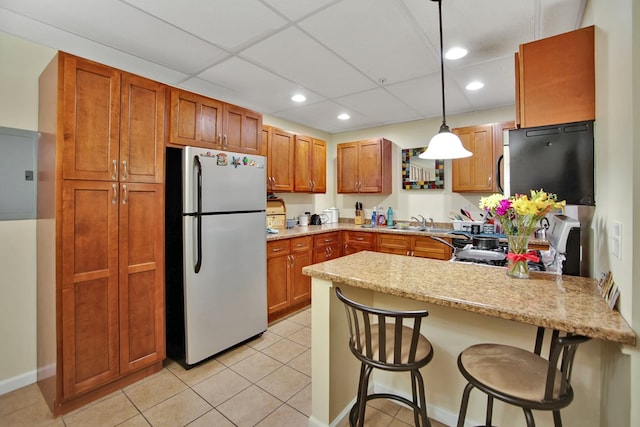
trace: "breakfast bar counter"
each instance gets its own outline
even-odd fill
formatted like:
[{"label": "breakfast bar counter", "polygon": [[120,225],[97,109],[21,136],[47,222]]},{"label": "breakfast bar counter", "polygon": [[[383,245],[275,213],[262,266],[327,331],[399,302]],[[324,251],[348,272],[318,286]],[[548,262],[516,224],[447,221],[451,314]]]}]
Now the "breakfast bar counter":
[{"label": "breakfast bar counter", "polygon": [[[636,335],[619,312],[610,309],[598,292],[596,279],[532,272],[529,279],[514,279],[507,276],[503,268],[442,261],[364,251],[329,261],[304,267],[303,273],[312,277],[312,386],[313,400],[310,426],[327,426],[344,417],[355,395],[359,365],[348,349],[348,337],[344,310],[334,293],[334,286],[339,286],[349,296],[365,304],[386,308],[408,309],[429,308],[430,315],[423,324],[422,333],[432,341],[435,351],[434,361],[425,367],[428,401],[430,416],[450,425],[454,423],[464,384],[455,364],[456,355],[468,345],[480,342],[501,342],[532,349],[536,327],[540,326],[595,338],[580,349],[576,361],[575,401],[565,410],[584,423],[575,425],[598,425],[600,401],[598,393],[592,393],[605,379],[600,378],[600,361],[601,345],[636,345]],[[406,386],[382,373],[375,380],[375,387],[402,392]],[[472,399],[469,414],[482,420],[484,398]],[[495,420],[501,424],[512,417],[522,416],[501,407]],[[537,425],[553,425],[541,415]],[[474,400],[479,401],[477,407],[473,408]]]}]

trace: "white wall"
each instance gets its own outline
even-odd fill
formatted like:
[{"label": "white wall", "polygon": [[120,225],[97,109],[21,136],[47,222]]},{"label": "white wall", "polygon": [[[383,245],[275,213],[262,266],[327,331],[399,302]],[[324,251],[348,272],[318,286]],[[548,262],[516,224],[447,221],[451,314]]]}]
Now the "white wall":
[{"label": "white wall", "polygon": [[[2,346],[0,353],[0,394],[36,381],[36,259],[35,220],[22,220],[20,221],[0,221],[0,314],[0,342]],[[38,118],[38,76],[54,55],[56,51],[0,32],[0,112],[0,126],[36,131]]]},{"label": "white wall", "polygon": [[[636,332],[640,331],[640,269],[634,266],[640,265],[640,224],[637,219],[640,211],[640,174],[637,170],[640,163],[640,132],[638,125],[640,118],[640,6],[636,0],[590,0],[586,9],[584,25],[596,24],[596,120],[595,131],[596,149],[595,154],[597,206],[593,223],[595,240],[594,251],[595,271],[610,270],[621,291],[620,312]],[[640,398],[640,352],[637,348],[623,348],[621,353],[619,348],[611,346],[603,351],[603,393],[610,404],[601,407],[601,426],[640,426],[640,407],[636,404]],[[621,257],[617,258],[611,254],[610,232],[614,221],[619,222],[622,228]]]}]

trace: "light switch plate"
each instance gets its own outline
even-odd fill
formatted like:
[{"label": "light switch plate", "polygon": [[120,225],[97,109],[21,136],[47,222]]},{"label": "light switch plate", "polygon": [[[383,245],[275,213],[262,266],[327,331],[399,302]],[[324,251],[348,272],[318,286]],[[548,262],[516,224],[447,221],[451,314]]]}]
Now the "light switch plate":
[{"label": "light switch plate", "polygon": [[622,225],[620,221],[611,221],[610,228],[610,233],[609,237],[610,243],[610,250],[612,255],[617,258],[621,260],[621,245]]}]

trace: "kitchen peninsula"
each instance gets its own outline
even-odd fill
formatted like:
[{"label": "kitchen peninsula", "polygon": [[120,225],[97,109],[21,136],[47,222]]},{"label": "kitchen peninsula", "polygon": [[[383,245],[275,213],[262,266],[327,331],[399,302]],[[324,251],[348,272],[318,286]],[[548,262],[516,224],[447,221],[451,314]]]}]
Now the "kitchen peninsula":
[{"label": "kitchen peninsula", "polygon": [[[370,252],[359,253],[305,267],[303,273],[312,277],[312,348],[313,404],[310,425],[325,426],[344,416],[355,395],[359,365],[349,350],[345,314],[342,306],[335,296],[333,287],[338,284],[346,294],[361,302],[379,307],[402,309],[429,308],[430,316],[423,324],[422,332],[432,341],[435,349],[434,359],[424,370],[429,416],[450,425],[454,424],[465,382],[456,367],[457,354],[469,345],[481,342],[501,342],[524,348],[533,348],[536,325],[595,338],[579,348],[574,369],[575,400],[562,414],[572,425],[595,426],[599,423],[601,382],[608,380],[601,376],[600,355],[602,345],[635,345],[637,336],[617,311],[610,310],[598,293],[595,279],[533,272],[529,280],[509,279],[502,268],[472,265]],[[407,395],[409,380],[382,374],[374,378],[376,390],[391,390]],[[495,421],[502,426],[522,417],[518,409],[498,405],[495,409]],[[468,419],[482,420],[485,399],[472,395]],[[535,415],[539,426],[551,425],[551,416]]]}]

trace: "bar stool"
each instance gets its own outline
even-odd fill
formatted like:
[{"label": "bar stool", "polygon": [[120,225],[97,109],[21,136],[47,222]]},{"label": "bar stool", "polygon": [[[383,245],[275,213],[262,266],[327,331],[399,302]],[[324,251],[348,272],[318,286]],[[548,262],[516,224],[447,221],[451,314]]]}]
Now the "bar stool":
[{"label": "bar stool", "polygon": [[554,425],[558,427],[562,425],[560,409],[569,405],[573,399],[573,390],[571,386],[571,379],[574,357],[579,345],[590,338],[569,334],[561,337],[555,329],[551,335],[548,360],[540,356],[546,329],[538,327],[534,352],[506,345],[494,344],[480,344],[471,346],[461,352],[458,358],[458,367],[468,383],[464,390],[457,426],[463,427],[470,393],[474,387],[487,394],[487,404],[485,426],[492,426],[493,398],[522,408],[528,427],[536,426],[531,410],[544,410],[553,412]]},{"label": "bar stool", "polygon": [[[423,379],[419,369],[429,363],[433,356],[433,349],[431,343],[420,332],[421,319],[428,316],[428,310],[410,311],[394,311],[372,308],[353,301],[343,295],[339,287],[335,288],[336,297],[345,304],[350,335],[349,344],[351,351],[361,363],[357,399],[350,411],[349,420],[351,426],[364,426],[366,404],[369,400],[381,398],[391,399],[404,403],[413,409],[415,426],[431,426],[426,410],[426,402]],[[386,393],[368,394],[369,377],[374,368],[390,371],[407,371],[411,372],[412,394],[412,402],[405,397]],[[402,321],[406,321],[412,326],[405,326]]]}]

